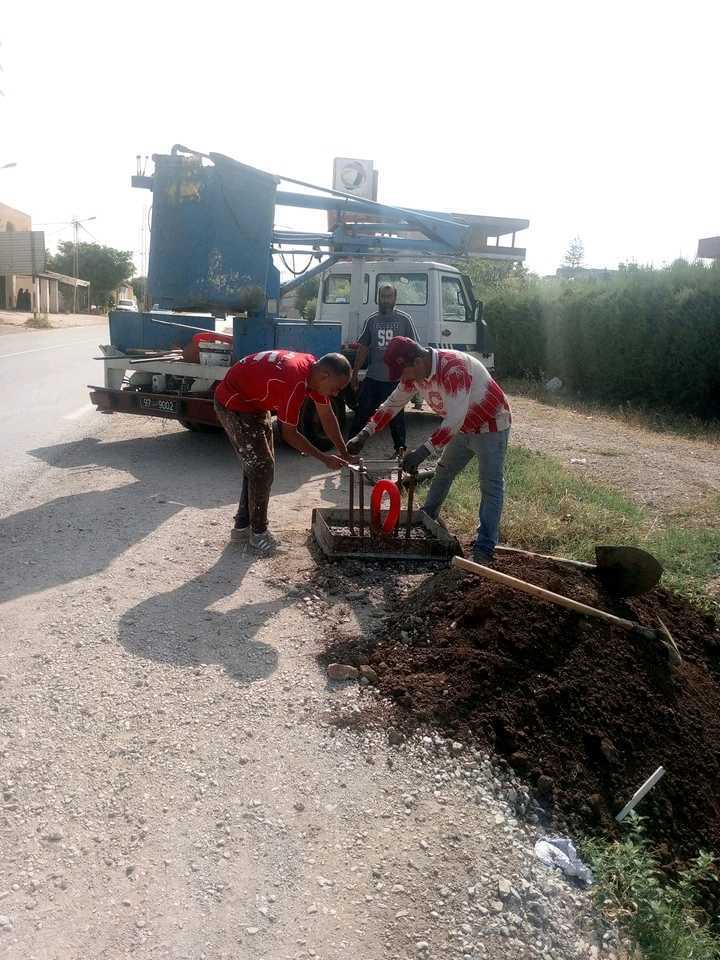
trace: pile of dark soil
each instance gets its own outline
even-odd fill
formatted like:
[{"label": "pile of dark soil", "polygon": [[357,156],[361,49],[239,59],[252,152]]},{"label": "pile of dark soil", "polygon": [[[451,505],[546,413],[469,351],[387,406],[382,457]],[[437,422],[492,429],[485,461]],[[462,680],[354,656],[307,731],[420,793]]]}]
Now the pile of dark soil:
[{"label": "pile of dark soil", "polygon": [[667,774],[639,806],[667,864],[686,860],[702,848],[720,853],[720,631],[714,619],[662,588],[628,602],[611,598],[592,576],[533,559],[506,556],[498,560],[498,569],[646,625],[654,625],[658,614],[670,628],[684,661],[672,669],[661,645],[478,578],[448,570],[432,577],[407,597],[382,627],[369,658],[378,673],[381,690],[394,700],[405,723],[431,723],[458,737],[469,734],[480,739],[528,781],[549,810],[578,832],[616,832],[615,815],[650,774],[661,764]]}]

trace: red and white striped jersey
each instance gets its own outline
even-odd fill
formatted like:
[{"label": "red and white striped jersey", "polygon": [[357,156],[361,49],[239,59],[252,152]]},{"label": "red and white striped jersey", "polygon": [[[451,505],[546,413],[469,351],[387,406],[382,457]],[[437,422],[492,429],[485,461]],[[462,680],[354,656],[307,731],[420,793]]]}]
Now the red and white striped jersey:
[{"label": "red and white striped jersey", "polygon": [[511,411],[504,393],[481,362],[470,354],[457,350],[432,350],[432,366],[429,378],[424,380],[401,381],[396,389],[378,409],[369,422],[368,427],[371,433],[382,430],[416,393],[420,394],[434,412],[443,418],[442,423],[425,444],[431,453],[439,451],[458,433],[498,432],[509,429],[511,422]]}]

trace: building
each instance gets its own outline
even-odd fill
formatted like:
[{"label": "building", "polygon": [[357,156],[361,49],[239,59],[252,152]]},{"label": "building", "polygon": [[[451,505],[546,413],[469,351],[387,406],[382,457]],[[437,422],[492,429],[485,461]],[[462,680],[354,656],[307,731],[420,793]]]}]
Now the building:
[{"label": "building", "polygon": [[0,309],[18,309],[18,295],[22,290],[30,293],[30,303],[26,310],[42,313],[57,313],[89,309],[89,282],[46,270],[45,236],[43,231],[33,231],[30,215],[0,203]]},{"label": "building", "polygon": [[720,261],[720,236],[700,239],[698,245],[697,257],[703,259],[711,259],[716,261]]}]

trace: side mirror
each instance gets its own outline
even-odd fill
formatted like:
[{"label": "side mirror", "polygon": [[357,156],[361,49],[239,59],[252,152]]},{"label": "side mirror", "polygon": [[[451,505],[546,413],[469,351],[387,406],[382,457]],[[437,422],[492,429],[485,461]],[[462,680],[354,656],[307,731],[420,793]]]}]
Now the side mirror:
[{"label": "side mirror", "polygon": [[476,301],[474,305],[474,320],[479,323],[484,323],[483,315],[484,309],[484,304],[480,301]]}]

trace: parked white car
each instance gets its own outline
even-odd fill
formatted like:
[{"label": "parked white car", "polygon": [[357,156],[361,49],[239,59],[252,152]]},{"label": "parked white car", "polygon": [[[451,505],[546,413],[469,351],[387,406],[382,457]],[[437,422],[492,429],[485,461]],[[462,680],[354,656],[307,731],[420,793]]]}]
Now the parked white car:
[{"label": "parked white car", "polygon": [[131,299],[126,299],[120,298],[117,302],[115,309],[121,311],[138,312],[138,307],[135,301]]}]

